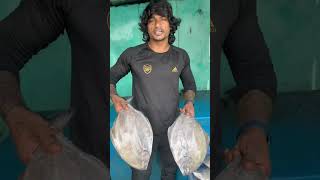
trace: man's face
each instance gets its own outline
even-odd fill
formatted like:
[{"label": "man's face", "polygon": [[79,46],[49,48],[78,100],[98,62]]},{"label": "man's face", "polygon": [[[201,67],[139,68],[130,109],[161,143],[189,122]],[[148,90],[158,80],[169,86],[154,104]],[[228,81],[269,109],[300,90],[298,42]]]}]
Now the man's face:
[{"label": "man's face", "polygon": [[148,33],[151,41],[168,41],[168,39],[170,32],[170,25],[168,20],[167,17],[163,17],[155,14],[148,20]]}]

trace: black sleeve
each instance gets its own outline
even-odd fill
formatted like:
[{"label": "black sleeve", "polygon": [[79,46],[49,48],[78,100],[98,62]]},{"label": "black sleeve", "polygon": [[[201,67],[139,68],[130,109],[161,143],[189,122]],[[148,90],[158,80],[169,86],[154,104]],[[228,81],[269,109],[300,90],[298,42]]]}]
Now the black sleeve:
[{"label": "black sleeve", "polygon": [[68,0],[21,0],[19,6],[7,17],[0,22],[0,70],[3,70],[17,73],[31,57],[47,46],[59,36],[64,31],[65,25],[65,18],[69,9],[68,4]]},{"label": "black sleeve", "polygon": [[128,50],[127,50],[123,52],[118,59],[115,65],[112,66],[110,70],[110,84],[112,84],[116,87],[117,82],[126,75],[130,72],[130,66],[129,62],[130,58],[130,53],[129,55]]},{"label": "black sleeve", "polygon": [[180,77],[181,80],[184,88],[184,91],[191,90],[195,92],[196,94],[196,85],[195,80],[193,74],[191,70],[190,63],[190,59],[187,53],[185,51],[184,56],[185,65],[181,72]]},{"label": "black sleeve", "polygon": [[269,53],[269,51],[267,47],[258,23],[256,8],[256,0],[241,0],[240,3],[239,14],[238,18],[234,23],[224,43],[224,51],[228,59],[237,87],[232,96],[233,96],[237,102],[240,98],[250,90],[256,89],[262,91],[272,98],[276,96],[277,83],[274,70]]}]

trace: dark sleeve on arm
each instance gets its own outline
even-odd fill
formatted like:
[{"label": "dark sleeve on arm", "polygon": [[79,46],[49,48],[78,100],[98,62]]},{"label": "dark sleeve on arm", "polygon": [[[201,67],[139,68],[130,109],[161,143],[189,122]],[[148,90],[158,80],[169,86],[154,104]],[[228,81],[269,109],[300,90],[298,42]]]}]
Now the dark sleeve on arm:
[{"label": "dark sleeve on arm", "polygon": [[273,99],[276,95],[277,83],[274,70],[269,53],[269,51],[267,47],[258,23],[256,8],[256,0],[241,0],[240,3],[239,14],[238,18],[233,25],[224,44],[224,51],[228,59],[237,87],[232,95],[237,102],[238,100],[249,91],[255,89],[263,92]]},{"label": "dark sleeve on arm", "polygon": [[110,84],[112,84],[116,87],[117,82],[126,75],[130,72],[130,66],[129,62],[130,58],[130,54],[129,54],[128,50],[127,50],[123,52],[118,59],[115,65],[112,66],[110,70]]},{"label": "dark sleeve on arm", "polygon": [[193,93],[196,93],[196,85],[195,80],[193,74],[191,70],[190,63],[190,59],[187,53],[185,51],[184,56],[185,65],[181,72],[180,77],[184,88],[184,92],[185,91],[191,90],[195,92]]},{"label": "dark sleeve on arm", "polygon": [[0,115],[4,117],[15,107],[20,106],[24,106],[20,90],[19,81],[19,72],[31,57],[47,46],[51,42],[55,40],[64,31],[66,15],[69,9],[69,0],[21,0],[21,2],[17,8],[8,16],[0,22]]},{"label": "dark sleeve on arm", "polygon": [[64,31],[65,25],[65,18],[68,8],[68,0],[22,0],[17,8],[8,16],[0,22],[0,70],[8,71],[17,73],[31,57],[47,46],[59,36]]}]

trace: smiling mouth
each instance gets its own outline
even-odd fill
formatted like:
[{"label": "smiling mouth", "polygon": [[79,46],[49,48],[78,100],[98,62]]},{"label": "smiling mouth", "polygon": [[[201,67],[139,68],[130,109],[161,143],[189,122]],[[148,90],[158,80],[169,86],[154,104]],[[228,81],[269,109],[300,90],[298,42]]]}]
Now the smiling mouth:
[{"label": "smiling mouth", "polygon": [[159,36],[163,34],[163,30],[159,29],[156,29],[154,32],[155,35]]}]

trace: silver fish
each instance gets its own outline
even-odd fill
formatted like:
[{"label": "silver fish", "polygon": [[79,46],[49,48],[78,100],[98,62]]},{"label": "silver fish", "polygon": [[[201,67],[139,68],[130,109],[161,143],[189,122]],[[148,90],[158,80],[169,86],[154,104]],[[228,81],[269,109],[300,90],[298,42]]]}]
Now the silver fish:
[{"label": "silver fish", "polygon": [[170,147],[171,151],[176,162],[180,170],[183,175],[189,175],[198,169],[204,160],[207,153],[208,145],[208,138],[201,126],[194,118],[181,114],[172,125],[168,128],[168,135]]},{"label": "silver fish", "polygon": [[120,156],[127,164],[136,169],[142,170],[146,170],[151,156],[152,151],[153,137],[153,133],[151,125],[148,119],[139,111],[135,109],[128,103],[129,108],[120,112],[117,117],[110,132],[111,137],[111,141]]},{"label": "silver fish", "polygon": [[268,177],[265,177],[262,173],[261,171],[250,171],[250,172],[243,169],[240,164],[241,158],[238,158],[236,159],[230,163],[228,165],[216,178],[216,180],[231,180],[229,179],[236,180],[268,180]]},{"label": "silver fish", "polygon": [[64,114],[57,117],[51,124],[54,128],[61,130],[61,132],[56,135],[57,139],[62,146],[62,152],[55,155],[48,155],[47,153],[43,152],[41,148],[36,149],[31,161],[27,166],[25,174],[22,180],[65,180],[76,179],[89,180],[93,179],[98,180],[104,180],[109,179],[109,174],[107,169],[103,163],[99,160],[93,156],[83,152],[71,143],[67,138],[63,136],[62,130],[64,126],[68,123],[74,112],[69,112]]},{"label": "silver fish", "polygon": [[199,180],[210,180],[210,168],[206,167],[202,168],[199,168],[197,171],[193,172],[193,175]]}]

